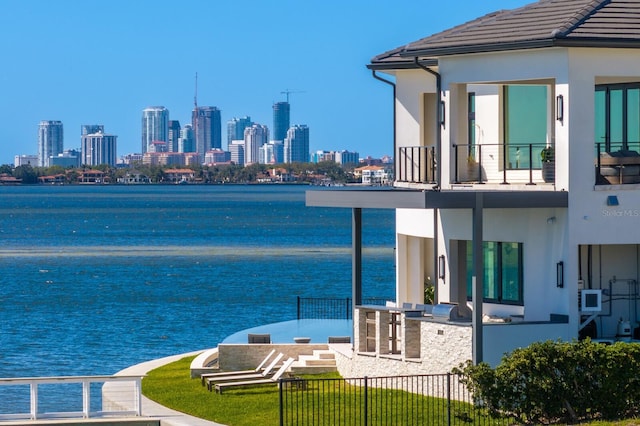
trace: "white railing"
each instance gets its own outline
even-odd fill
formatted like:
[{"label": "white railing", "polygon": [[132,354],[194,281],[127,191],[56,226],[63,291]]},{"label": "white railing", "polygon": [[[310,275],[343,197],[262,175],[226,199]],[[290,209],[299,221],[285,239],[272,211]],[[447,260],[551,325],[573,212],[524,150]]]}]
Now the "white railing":
[{"label": "white railing", "polygon": [[[128,416],[141,416],[141,384],[142,376],[62,376],[58,377],[42,377],[0,378],[0,391],[2,391],[2,399],[6,401],[10,399],[10,395],[15,393],[16,402],[10,405],[10,413],[0,411],[0,420],[19,420],[28,419],[32,420],[56,418],[83,418],[113,416],[123,417]],[[100,402],[93,405],[99,405],[100,409],[92,411],[91,384],[102,383]],[[56,406],[55,411],[40,412],[39,401],[47,397],[48,406]],[[77,389],[77,403],[70,402],[76,394],[72,390],[75,385],[79,385]],[[27,408],[25,392],[28,386],[29,393],[29,403]],[[25,396],[23,404],[19,404],[20,396]],[[80,389],[82,398],[80,407]]]}]

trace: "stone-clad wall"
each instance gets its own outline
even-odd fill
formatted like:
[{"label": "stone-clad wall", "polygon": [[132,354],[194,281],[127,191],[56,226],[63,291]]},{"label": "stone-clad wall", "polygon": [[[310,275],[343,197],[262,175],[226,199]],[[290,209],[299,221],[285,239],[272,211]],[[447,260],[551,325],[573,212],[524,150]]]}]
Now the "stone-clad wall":
[{"label": "stone-clad wall", "polygon": [[218,363],[220,370],[241,370],[252,369],[259,365],[271,350],[275,349],[277,353],[281,352],[285,355],[283,361],[290,357],[297,359],[299,355],[309,355],[313,354],[313,350],[324,350],[328,349],[328,344],[220,344],[218,347]]},{"label": "stone-clad wall", "polygon": [[[357,340],[355,344],[356,352],[352,355],[341,353],[336,353],[336,361],[338,370],[343,377],[364,377],[429,374],[438,374],[450,372],[452,368],[472,358],[472,328],[470,323],[459,323],[439,322],[419,318],[415,319],[403,317],[402,321],[403,339],[401,343],[402,353],[398,355],[384,354],[363,351],[366,347],[362,339],[366,339],[366,330],[365,317],[356,315],[360,320],[355,323]],[[376,347],[382,347],[384,342],[376,341]],[[383,338],[388,338],[388,333],[381,333]]]}]

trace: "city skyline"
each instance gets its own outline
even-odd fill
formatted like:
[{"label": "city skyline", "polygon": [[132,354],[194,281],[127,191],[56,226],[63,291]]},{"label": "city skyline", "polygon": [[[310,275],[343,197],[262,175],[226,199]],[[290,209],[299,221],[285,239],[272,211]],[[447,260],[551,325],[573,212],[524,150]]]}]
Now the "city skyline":
[{"label": "city skyline", "polygon": [[[240,7],[235,3],[187,0],[181,4],[181,13],[175,13],[175,4],[160,0],[151,7],[145,2],[114,1],[86,4],[73,0],[57,3],[40,0],[5,0],[0,28],[3,52],[8,61],[0,79],[0,113],[7,124],[0,129],[0,164],[10,164],[16,154],[36,154],[38,123],[44,120],[61,121],[73,137],[65,143],[65,148],[79,146],[76,130],[84,123],[103,123],[118,139],[118,156],[140,151],[140,111],[148,105],[162,105],[175,113],[170,119],[190,123],[194,97],[194,77],[198,72],[198,104],[218,106],[223,124],[233,117],[250,116],[255,123],[271,124],[273,103],[290,99],[292,124],[307,124],[314,131],[310,150],[347,148],[374,157],[392,154],[392,89],[373,78],[365,65],[377,54],[497,9],[519,7],[529,2],[521,0],[496,0],[492,2],[459,1],[451,4],[407,1],[375,4],[358,0],[347,4],[334,2],[295,4],[288,0],[265,3],[252,0]],[[423,16],[435,14],[440,18],[426,24]],[[110,25],[96,27],[96,18]],[[264,26],[280,19],[281,25]],[[87,60],[89,53],[99,66]],[[202,41],[210,40],[205,50]]]}]

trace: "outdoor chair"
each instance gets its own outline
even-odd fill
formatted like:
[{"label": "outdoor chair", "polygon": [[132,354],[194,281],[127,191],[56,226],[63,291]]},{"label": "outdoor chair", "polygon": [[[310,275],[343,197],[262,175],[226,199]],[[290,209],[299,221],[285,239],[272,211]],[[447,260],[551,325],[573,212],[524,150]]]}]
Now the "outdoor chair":
[{"label": "outdoor chair", "polygon": [[295,360],[294,358],[288,358],[284,363],[272,377],[268,378],[249,380],[227,382],[223,382],[215,384],[216,393],[217,392],[221,394],[224,390],[236,387],[245,387],[266,384],[275,383],[277,384],[279,380],[287,371],[291,366]]},{"label": "outdoor chair", "polygon": [[231,375],[226,375],[215,377],[209,377],[205,379],[207,386],[207,388],[210,392],[214,383],[232,381],[266,378],[274,374],[273,371],[276,366],[285,355],[280,352],[274,359],[262,372],[256,373],[241,374]]},{"label": "outdoor chair", "polygon": [[223,377],[228,376],[245,374],[260,373],[265,367],[267,363],[275,353],[277,351],[273,348],[254,370],[241,370],[221,372],[211,373],[205,373],[201,375],[201,382],[204,387],[207,378],[216,377]]},{"label": "outdoor chair", "polygon": [[251,344],[270,344],[271,342],[270,334],[253,334],[249,333],[248,336],[248,343]]},{"label": "outdoor chair", "polygon": [[351,343],[351,337],[349,336],[329,336],[328,339],[328,343],[330,344],[347,343]]}]

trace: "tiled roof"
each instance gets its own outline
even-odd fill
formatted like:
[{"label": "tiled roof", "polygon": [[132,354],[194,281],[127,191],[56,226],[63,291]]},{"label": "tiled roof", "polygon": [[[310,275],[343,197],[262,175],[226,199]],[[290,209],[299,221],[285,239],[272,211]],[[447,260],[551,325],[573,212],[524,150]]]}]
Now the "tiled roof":
[{"label": "tiled roof", "polygon": [[408,64],[407,59],[415,57],[432,58],[446,55],[557,46],[618,47],[640,47],[640,0],[542,0],[513,10],[500,10],[377,56],[372,61],[371,68],[380,68],[389,67],[393,64]]}]

